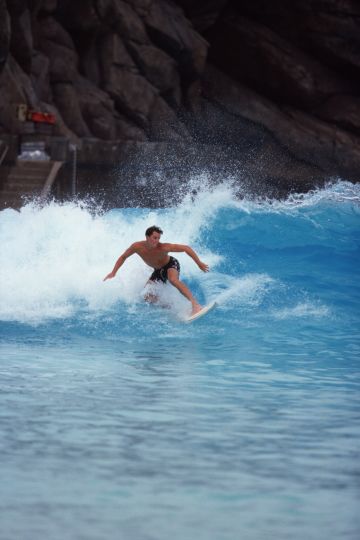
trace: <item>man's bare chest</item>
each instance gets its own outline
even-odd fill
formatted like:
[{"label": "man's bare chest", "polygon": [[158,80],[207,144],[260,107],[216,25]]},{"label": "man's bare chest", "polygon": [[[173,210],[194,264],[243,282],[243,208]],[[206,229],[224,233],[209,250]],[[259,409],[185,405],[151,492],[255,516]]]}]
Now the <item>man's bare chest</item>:
[{"label": "man's bare chest", "polygon": [[165,265],[168,261],[168,252],[161,250],[150,250],[146,248],[141,248],[138,250],[138,254],[149,266],[156,268],[160,268]]}]

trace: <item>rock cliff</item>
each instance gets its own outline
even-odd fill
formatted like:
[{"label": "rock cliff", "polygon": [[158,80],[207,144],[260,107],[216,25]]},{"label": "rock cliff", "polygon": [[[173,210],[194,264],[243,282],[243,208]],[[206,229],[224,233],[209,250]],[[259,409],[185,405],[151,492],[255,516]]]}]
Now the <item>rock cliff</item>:
[{"label": "rock cliff", "polygon": [[232,149],[240,156],[245,171],[266,178],[271,177],[283,182],[296,178],[306,186],[313,181],[339,176],[355,181],[359,179],[360,159],[360,3],[354,0],[271,0],[255,0],[240,2],[232,0],[90,0],[0,0],[0,133],[22,134],[25,125],[17,119],[16,106],[22,102],[34,109],[55,114],[57,119],[54,134],[65,136],[77,143],[90,138],[105,142],[122,141],[217,145]]}]

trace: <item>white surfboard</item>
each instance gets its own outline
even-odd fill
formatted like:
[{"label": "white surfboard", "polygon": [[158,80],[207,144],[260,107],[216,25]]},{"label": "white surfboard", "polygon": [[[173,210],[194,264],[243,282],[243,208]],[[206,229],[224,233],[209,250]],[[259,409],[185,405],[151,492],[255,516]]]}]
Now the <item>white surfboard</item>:
[{"label": "white surfboard", "polygon": [[200,318],[208,313],[216,307],[217,303],[214,301],[202,308],[200,311],[193,315],[185,319],[185,323],[190,323]]}]

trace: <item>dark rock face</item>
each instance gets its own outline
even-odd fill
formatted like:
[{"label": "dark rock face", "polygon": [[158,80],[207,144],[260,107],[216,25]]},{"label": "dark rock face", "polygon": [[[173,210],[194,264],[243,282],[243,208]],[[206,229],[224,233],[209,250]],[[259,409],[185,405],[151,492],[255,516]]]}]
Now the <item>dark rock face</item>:
[{"label": "dark rock face", "polygon": [[[4,76],[1,81],[0,111],[5,111],[12,104],[12,113],[18,103],[25,103],[46,110],[54,109],[59,120],[57,130],[68,137],[70,133],[79,138],[94,137],[104,140],[175,140],[190,136],[177,113],[191,97],[192,84],[200,78],[206,61],[207,43],[195,30],[175,3],[159,0],[144,1],[103,0],[75,2],[66,0],[39,0],[32,2],[8,1],[9,17],[4,0],[1,0],[0,9],[0,50],[4,65],[10,48],[12,65],[16,65],[17,81],[9,82],[9,78]],[[10,122],[8,113],[0,112],[0,119],[0,131],[22,132],[22,126],[14,120]],[[21,87],[25,73],[30,77],[30,84],[36,97],[30,101],[24,93],[11,93],[12,84]]]},{"label": "dark rock face", "polygon": [[85,0],[0,0],[0,133],[22,134],[24,127],[16,118],[16,106],[21,103],[56,114],[57,122],[54,134],[67,137],[78,144],[88,138],[106,142],[124,141],[144,143],[204,144],[230,147],[240,155],[246,173],[261,179],[307,187],[318,179],[338,175],[353,180],[359,180],[360,156],[360,5],[357,0],[283,0],[240,2],[232,0]]},{"label": "dark rock face", "polygon": [[48,57],[49,61],[49,74],[51,83],[55,84],[66,82],[72,84],[78,73],[78,56],[71,37],[53,17],[49,16],[40,20],[38,24],[38,32],[39,48],[42,53]]},{"label": "dark rock face", "polygon": [[[333,125],[314,118],[313,116],[290,107],[280,107],[239,83],[234,84],[233,81],[213,68],[209,68],[204,79],[204,93],[210,101],[219,105],[226,103],[225,108],[229,115],[237,115],[239,123],[243,118],[259,126],[264,126],[278,144],[287,149],[293,156],[325,171],[332,171],[332,175],[341,175],[344,170],[356,172],[360,157],[360,137],[351,134]],[[276,150],[272,154],[276,157]]]},{"label": "dark rock face", "polygon": [[10,18],[6,6],[5,0],[0,0],[0,72],[1,72],[6,62],[7,57],[9,52],[10,42],[10,33],[11,35],[10,26]]},{"label": "dark rock face", "polygon": [[207,31],[206,36],[210,43],[209,59],[235,80],[239,95],[235,98],[225,89],[220,100],[223,104],[236,103],[238,108],[243,102],[241,117],[249,117],[258,124],[264,126],[274,137],[276,141],[298,159],[321,168],[323,174],[331,176],[339,175],[355,181],[359,180],[359,133],[360,113],[359,106],[360,84],[360,3],[354,0],[295,0],[291,3],[284,0],[256,0],[240,3],[233,0],[226,5],[217,18],[216,23]]},{"label": "dark rock face", "polygon": [[[265,0],[253,0],[242,7],[242,13],[266,25],[280,35],[311,55],[316,57],[325,64],[336,69],[340,69],[353,74],[355,78],[360,66],[360,41],[359,28],[360,6],[358,0],[319,0],[315,1],[307,0],[294,0],[290,3],[283,0],[273,0],[269,3]],[[235,7],[237,3],[235,0],[230,3]]]},{"label": "dark rock face", "polygon": [[28,74],[31,72],[31,61],[33,46],[33,38],[31,26],[31,14],[29,9],[20,5],[16,10],[9,2],[9,10],[11,17],[11,50],[14,51],[14,56],[22,69]]},{"label": "dark rock face", "polygon": [[306,109],[319,104],[331,95],[351,92],[352,88],[351,84],[338,78],[332,71],[318,61],[304,53],[297,47],[264,25],[239,15],[234,11],[228,11],[221,21],[221,33],[217,34],[214,40],[214,59],[235,78],[264,93],[276,101],[302,107]]}]

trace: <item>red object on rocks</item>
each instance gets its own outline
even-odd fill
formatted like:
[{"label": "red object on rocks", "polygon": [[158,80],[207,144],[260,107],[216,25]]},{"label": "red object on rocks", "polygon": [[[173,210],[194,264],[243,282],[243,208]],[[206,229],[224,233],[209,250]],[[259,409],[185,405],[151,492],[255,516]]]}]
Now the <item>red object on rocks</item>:
[{"label": "red object on rocks", "polygon": [[48,113],[29,110],[27,116],[27,120],[30,121],[38,123],[55,124],[56,120],[56,118],[54,114]]}]

